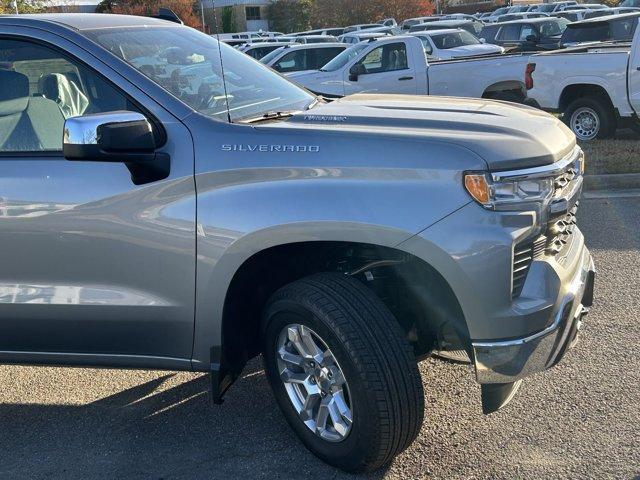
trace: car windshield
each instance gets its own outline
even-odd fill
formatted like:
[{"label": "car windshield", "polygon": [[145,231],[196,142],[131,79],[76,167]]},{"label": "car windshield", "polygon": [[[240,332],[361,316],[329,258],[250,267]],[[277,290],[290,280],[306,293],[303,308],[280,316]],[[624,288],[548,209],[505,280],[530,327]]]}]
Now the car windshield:
[{"label": "car windshield", "polygon": [[334,71],[338,70],[346,65],[350,61],[356,57],[369,43],[359,43],[345,50],[334,58],[319,70],[324,71]]},{"label": "car windshield", "polygon": [[570,22],[566,19],[562,18],[558,18],[540,24],[539,28],[541,36],[546,37],[561,35],[565,30]]},{"label": "car windshield", "polygon": [[555,9],[556,5],[554,4],[544,4],[538,6],[535,11],[540,12],[549,13],[553,11]]},{"label": "car windshield", "polygon": [[[227,120],[227,104],[230,120],[235,121],[258,117],[268,113],[304,110],[315,100],[313,96],[248,56],[225,44],[220,44],[213,38],[190,28],[174,26],[161,27],[135,27],[124,29],[98,29],[86,32],[89,37],[106,49],[131,65],[196,111],[219,120]],[[224,83],[222,73],[224,68]]]},{"label": "car windshield", "polygon": [[480,41],[467,31],[461,31],[459,32],[455,32],[431,35],[431,38],[433,42],[438,49],[449,49],[463,46],[480,44]]}]

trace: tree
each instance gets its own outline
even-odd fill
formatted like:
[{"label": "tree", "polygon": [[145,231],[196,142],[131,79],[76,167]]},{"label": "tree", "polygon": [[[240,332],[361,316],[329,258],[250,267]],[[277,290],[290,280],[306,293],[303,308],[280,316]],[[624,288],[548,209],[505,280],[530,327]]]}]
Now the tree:
[{"label": "tree", "polygon": [[270,20],[270,30],[287,33],[306,30],[310,28],[310,23],[314,0],[272,0],[268,7],[268,16]]},{"label": "tree", "polygon": [[377,22],[385,18],[392,17],[399,21],[408,18],[429,15],[434,11],[432,0],[315,0],[311,18],[311,22],[314,28],[343,26],[356,24]]},{"label": "tree", "polygon": [[237,31],[237,27],[233,7],[229,6],[222,7],[221,16],[222,29],[223,33],[232,33]]},{"label": "tree", "polygon": [[201,19],[194,9],[195,4],[191,1],[179,0],[120,0],[116,2],[101,2],[101,8],[105,8],[104,13],[126,14],[130,15],[149,16],[157,14],[159,8],[168,8],[175,12],[186,25],[196,28],[201,29],[202,25]]},{"label": "tree", "polygon": [[[39,13],[44,11],[44,2],[40,1],[17,0],[18,11],[20,14],[29,13]],[[15,7],[12,6],[13,1],[9,0],[0,0],[0,14],[15,14]]]}]

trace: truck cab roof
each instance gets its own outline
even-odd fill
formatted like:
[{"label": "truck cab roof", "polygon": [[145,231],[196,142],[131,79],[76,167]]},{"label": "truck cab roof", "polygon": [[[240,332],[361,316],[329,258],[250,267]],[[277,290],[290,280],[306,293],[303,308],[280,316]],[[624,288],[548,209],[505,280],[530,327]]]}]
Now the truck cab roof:
[{"label": "truck cab roof", "polygon": [[60,26],[79,31],[86,30],[92,30],[104,28],[124,27],[147,26],[173,26],[178,27],[178,24],[157,18],[114,14],[79,14],[75,13],[67,14],[34,14],[4,15],[0,16],[0,24],[16,24],[31,25],[46,24]]}]

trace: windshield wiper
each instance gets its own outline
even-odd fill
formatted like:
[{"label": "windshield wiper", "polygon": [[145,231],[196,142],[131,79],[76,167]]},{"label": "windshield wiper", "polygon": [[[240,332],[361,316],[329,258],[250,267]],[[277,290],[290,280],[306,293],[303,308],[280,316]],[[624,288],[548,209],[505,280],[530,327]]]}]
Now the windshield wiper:
[{"label": "windshield wiper", "polygon": [[261,122],[266,121],[276,120],[290,117],[299,112],[300,111],[273,111],[267,112],[259,116],[245,119],[238,121],[241,123],[248,123],[248,124]]}]

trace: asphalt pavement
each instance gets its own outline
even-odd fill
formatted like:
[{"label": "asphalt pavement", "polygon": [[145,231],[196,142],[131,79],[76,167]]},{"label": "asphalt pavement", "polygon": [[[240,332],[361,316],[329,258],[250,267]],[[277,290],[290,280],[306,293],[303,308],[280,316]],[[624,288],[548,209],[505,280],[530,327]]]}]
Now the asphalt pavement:
[{"label": "asphalt pavement", "polygon": [[[420,364],[426,397],[425,422],[417,442],[385,469],[368,477],[379,479],[548,479],[640,479],[640,196],[597,197],[583,199],[579,219],[597,266],[596,300],[579,343],[557,368],[526,380],[516,398],[504,410],[489,416],[482,416],[478,390],[469,367],[430,359]],[[244,479],[259,478],[310,479],[359,478],[328,467],[307,452],[287,426],[276,405],[258,360],[249,364],[243,377],[230,390],[222,407],[211,405],[207,376],[186,373],[2,366],[0,377],[0,479]]]}]

